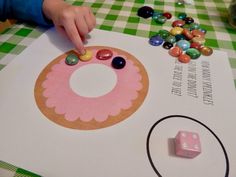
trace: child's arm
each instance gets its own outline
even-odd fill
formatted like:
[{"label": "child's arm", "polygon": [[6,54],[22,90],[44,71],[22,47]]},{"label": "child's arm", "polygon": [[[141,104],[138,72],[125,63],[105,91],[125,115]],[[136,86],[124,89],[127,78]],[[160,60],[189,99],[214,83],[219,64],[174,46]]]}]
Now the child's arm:
[{"label": "child's arm", "polygon": [[53,22],[57,30],[65,34],[72,42],[75,46],[79,53],[84,54],[85,52],[83,44],[83,41],[86,35],[95,27],[96,21],[94,16],[89,7],[75,6],[70,5],[66,3],[62,0],[0,0],[0,20],[4,21],[8,18],[19,19],[19,20],[28,21],[34,22],[42,26],[52,26]]},{"label": "child's arm", "polygon": [[10,18],[15,19],[34,22],[42,26],[51,26],[53,25],[52,22],[48,21],[45,17],[42,10],[42,6],[43,0],[0,0],[0,20],[3,21]]},{"label": "child's arm", "polygon": [[44,0],[43,5],[43,11],[45,15],[48,19],[52,20],[57,30],[62,33],[66,35],[72,42],[75,46],[79,53],[84,54],[85,52],[83,44],[83,41],[86,35],[95,27],[96,23],[95,17],[94,16],[90,8],[89,7],[77,6],[73,6],[66,3],[62,0]]}]

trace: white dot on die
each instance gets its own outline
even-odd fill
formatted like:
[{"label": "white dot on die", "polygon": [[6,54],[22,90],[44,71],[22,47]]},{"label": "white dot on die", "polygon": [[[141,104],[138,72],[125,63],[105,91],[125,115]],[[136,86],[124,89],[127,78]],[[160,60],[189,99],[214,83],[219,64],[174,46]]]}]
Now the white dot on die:
[{"label": "white dot on die", "polygon": [[185,133],[181,133],[181,136],[186,137],[186,134]]},{"label": "white dot on die", "polygon": [[186,142],[185,141],[182,145],[183,148],[187,148],[188,146]]},{"label": "white dot on die", "polygon": [[193,139],[197,139],[197,135],[195,134],[193,134],[192,137]]},{"label": "white dot on die", "polygon": [[199,147],[199,146],[195,144],[194,147],[194,149],[197,149],[198,151]]}]

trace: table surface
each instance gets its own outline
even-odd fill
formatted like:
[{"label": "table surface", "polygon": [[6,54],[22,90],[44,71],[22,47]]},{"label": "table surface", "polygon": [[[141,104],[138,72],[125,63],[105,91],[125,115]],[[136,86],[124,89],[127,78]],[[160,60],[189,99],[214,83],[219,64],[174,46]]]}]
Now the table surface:
[{"label": "table surface", "polygon": [[[148,38],[156,33],[161,29],[171,30],[171,24],[180,12],[184,12],[195,20],[195,22],[199,23],[201,27],[207,30],[205,45],[215,49],[227,52],[234,79],[235,87],[236,85],[236,29],[233,29],[228,23],[228,7],[231,0],[195,0],[193,5],[177,5],[176,0],[161,0],[157,1],[145,0],[118,0],[114,1],[110,0],[89,0],[85,2],[78,0],[67,0],[67,2],[76,5],[90,6],[95,14],[97,21],[97,29],[112,31]],[[0,70],[6,66],[9,63],[26,48],[46,30],[40,27],[23,23],[16,24],[1,33],[0,38]],[[149,6],[160,12],[169,12],[173,15],[172,19],[168,20],[163,24],[156,24],[151,18],[147,19],[144,19],[137,16],[137,10],[144,5]],[[9,176],[20,176],[24,177],[33,176],[39,176],[32,173],[4,162],[0,161],[0,175],[2,170]],[[7,170],[10,173],[6,173]]]}]

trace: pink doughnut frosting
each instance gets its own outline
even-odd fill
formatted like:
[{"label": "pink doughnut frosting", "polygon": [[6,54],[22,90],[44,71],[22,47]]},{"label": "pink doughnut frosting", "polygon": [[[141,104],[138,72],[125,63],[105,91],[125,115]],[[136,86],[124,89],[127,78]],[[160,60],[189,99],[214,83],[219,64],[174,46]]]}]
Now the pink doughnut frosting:
[{"label": "pink doughnut frosting", "polygon": [[[96,51],[93,51],[93,57],[90,61],[86,62],[79,61],[77,65],[71,66],[65,65],[65,59],[62,59],[56,64],[51,67],[51,71],[47,74],[46,79],[42,84],[43,89],[44,87],[43,95],[46,99],[45,106],[49,108],[54,108],[55,113],[60,115],[64,115],[64,118],[69,121],[74,121],[78,119],[85,122],[88,122],[94,119],[98,122],[102,122],[108,119],[109,116],[115,116],[119,114],[123,110],[129,109],[132,105],[132,101],[138,97],[138,91],[144,87],[141,82],[142,78],[139,68],[130,60],[123,56],[122,57],[126,59],[126,65],[123,69],[118,70],[111,67],[111,65],[112,59],[106,60],[100,60],[96,59]],[[71,76],[75,71],[88,64],[102,64],[110,67],[114,70],[117,76],[117,82],[114,88],[108,93],[104,95],[97,97],[87,97],[81,96],[76,93],[71,89],[69,81]],[[118,55],[115,52],[114,57]]]}]

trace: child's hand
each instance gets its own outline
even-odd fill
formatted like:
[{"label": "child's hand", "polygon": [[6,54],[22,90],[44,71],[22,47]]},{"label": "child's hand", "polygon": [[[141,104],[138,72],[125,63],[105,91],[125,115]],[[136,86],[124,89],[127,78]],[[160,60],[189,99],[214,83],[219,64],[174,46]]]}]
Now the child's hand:
[{"label": "child's hand", "polygon": [[89,7],[77,6],[70,5],[61,0],[44,0],[43,7],[43,11],[45,15],[48,19],[52,20],[57,30],[62,33],[66,35],[72,42],[73,43],[80,54],[84,54],[85,52],[83,41],[88,33],[94,28],[96,24],[96,20],[90,8]]}]

